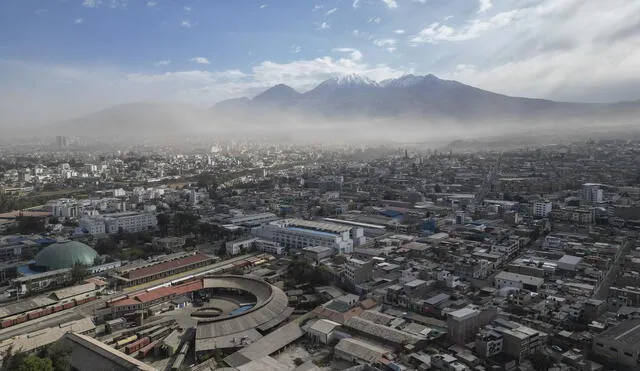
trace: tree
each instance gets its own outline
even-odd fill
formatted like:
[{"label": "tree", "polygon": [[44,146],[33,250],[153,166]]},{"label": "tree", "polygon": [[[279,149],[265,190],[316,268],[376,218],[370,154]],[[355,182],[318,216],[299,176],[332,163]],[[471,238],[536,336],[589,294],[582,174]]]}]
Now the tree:
[{"label": "tree", "polygon": [[101,238],[96,242],[95,249],[100,255],[111,254],[117,251],[117,246],[115,242],[111,238],[107,237],[102,237],[104,238]]},{"label": "tree", "polygon": [[62,339],[45,348],[41,355],[43,358],[47,358],[51,360],[55,371],[69,371],[71,368],[71,354],[72,350],[70,346]]},{"label": "tree", "polygon": [[32,354],[31,356],[25,357],[20,363],[15,365],[17,371],[55,371],[51,360],[46,358],[41,358]]},{"label": "tree", "polygon": [[71,272],[74,282],[78,282],[82,280],[88,276],[89,274],[88,270],[87,270],[86,266],[78,261],[76,261],[73,266]]},{"label": "tree", "polygon": [[170,215],[166,213],[162,213],[157,215],[157,223],[160,230],[160,233],[162,237],[166,237],[168,233],[168,227],[171,221]]},{"label": "tree", "polygon": [[547,355],[539,351],[535,352],[532,356],[531,354],[530,360],[533,366],[536,371],[547,371],[553,364],[553,360]]}]

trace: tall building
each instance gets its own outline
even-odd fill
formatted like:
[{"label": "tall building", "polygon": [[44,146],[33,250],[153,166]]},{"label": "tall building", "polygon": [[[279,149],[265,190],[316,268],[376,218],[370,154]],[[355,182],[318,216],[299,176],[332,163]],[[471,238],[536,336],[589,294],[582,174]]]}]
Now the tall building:
[{"label": "tall building", "polygon": [[64,136],[56,136],[56,144],[58,148],[65,148],[68,146],[68,142],[66,137]]},{"label": "tall building", "polygon": [[481,326],[479,324],[480,311],[470,307],[466,307],[461,309],[448,313],[447,318],[447,325],[450,338],[456,343],[463,345],[473,340],[478,330]]},{"label": "tall building", "polygon": [[373,260],[365,261],[351,258],[346,261],[344,274],[346,279],[350,284],[355,285],[371,280],[373,275]]},{"label": "tall building", "polygon": [[590,204],[602,202],[603,198],[603,192],[601,188],[601,184],[593,183],[585,183],[582,187],[582,198],[586,203]]},{"label": "tall building", "polygon": [[536,217],[540,217],[542,218],[547,217],[552,210],[552,202],[548,200],[539,200],[534,202],[533,209],[533,216]]},{"label": "tall building", "polygon": [[521,361],[526,358],[542,350],[545,346],[547,342],[547,334],[515,322],[502,319],[495,319],[492,323],[479,331],[476,337],[476,350],[481,357],[486,358],[493,356],[500,353],[504,353]]}]

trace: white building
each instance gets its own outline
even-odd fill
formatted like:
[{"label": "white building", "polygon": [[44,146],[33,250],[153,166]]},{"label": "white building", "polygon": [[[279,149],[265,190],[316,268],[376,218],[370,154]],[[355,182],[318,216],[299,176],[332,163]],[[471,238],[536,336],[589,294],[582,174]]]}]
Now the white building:
[{"label": "white building", "polygon": [[355,285],[368,281],[372,279],[373,269],[373,261],[365,261],[357,259],[351,258],[347,260],[345,265],[344,276],[345,278],[350,284]]},{"label": "white building", "polygon": [[601,184],[595,183],[585,183],[582,187],[582,197],[585,202],[589,204],[602,202],[603,198],[603,192],[601,188]]},{"label": "white building", "polygon": [[317,222],[298,219],[287,219],[283,220],[274,221],[260,228],[253,229],[252,233],[257,236],[277,243],[287,248],[300,249],[310,246],[325,246],[333,248],[337,254],[348,254],[353,252],[354,243],[350,237],[351,227],[331,223]]},{"label": "white building", "polygon": [[48,206],[51,207],[52,215],[57,217],[64,218],[77,218],[80,214],[80,208],[76,199],[59,199],[48,203]]},{"label": "white building", "polygon": [[87,229],[88,233],[94,235],[105,234],[106,232],[105,222],[103,218],[99,216],[95,217],[85,216],[78,221],[79,226],[83,228]]},{"label": "white building", "polygon": [[331,343],[334,339],[335,329],[341,326],[339,323],[325,319],[319,319],[309,326],[307,330],[307,334],[313,339],[317,342],[323,344],[327,344]]},{"label": "white building", "polygon": [[150,228],[154,228],[157,224],[156,214],[152,213],[121,212],[123,213],[117,213],[109,214],[104,216],[106,233],[112,234],[120,232],[119,231],[121,227],[124,232],[139,232],[147,230]]},{"label": "white building", "polygon": [[499,289],[506,287],[511,287],[521,289],[526,289],[532,291],[537,291],[541,288],[544,283],[544,279],[543,278],[514,273],[510,272],[502,271],[495,278],[495,286]]},{"label": "white building", "polygon": [[539,200],[534,202],[533,209],[533,216],[536,217],[547,217],[552,210],[552,202],[548,200]]}]

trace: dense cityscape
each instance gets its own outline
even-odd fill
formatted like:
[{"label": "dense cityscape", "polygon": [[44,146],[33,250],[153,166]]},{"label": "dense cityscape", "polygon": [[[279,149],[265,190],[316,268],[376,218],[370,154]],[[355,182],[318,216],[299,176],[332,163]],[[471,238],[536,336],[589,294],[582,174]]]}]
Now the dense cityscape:
[{"label": "dense cityscape", "polygon": [[73,138],[60,136],[40,150],[5,150],[0,156],[0,249],[2,289],[0,352],[5,364],[52,362],[56,370],[79,369],[88,362],[103,364],[103,370],[515,370],[570,370],[637,369],[640,364],[640,243],[640,142],[626,139],[602,139],[497,150],[423,149],[417,146],[303,147],[226,142],[188,150],[166,147],[93,151],[73,145]]}]

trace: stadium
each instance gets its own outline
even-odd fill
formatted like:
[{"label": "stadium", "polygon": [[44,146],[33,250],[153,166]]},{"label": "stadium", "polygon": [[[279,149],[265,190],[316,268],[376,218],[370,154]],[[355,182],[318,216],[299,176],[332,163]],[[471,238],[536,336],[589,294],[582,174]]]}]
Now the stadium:
[{"label": "stadium", "polygon": [[196,335],[196,353],[198,357],[217,349],[231,350],[245,346],[259,339],[267,332],[286,320],[294,310],[288,306],[288,298],[282,290],[260,279],[244,276],[223,275],[203,278],[202,288],[198,293],[205,304],[191,315],[198,319]]}]

